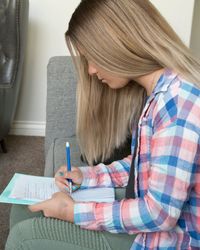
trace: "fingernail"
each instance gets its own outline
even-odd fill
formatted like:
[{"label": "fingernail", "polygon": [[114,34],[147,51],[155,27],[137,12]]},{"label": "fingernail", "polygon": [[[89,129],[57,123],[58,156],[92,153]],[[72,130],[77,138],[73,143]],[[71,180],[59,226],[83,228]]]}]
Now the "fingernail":
[{"label": "fingernail", "polygon": [[69,188],[68,187],[64,187],[64,189],[68,192],[69,192]]},{"label": "fingernail", "polygon": [[72,187],[72,191],[75,191],[81,187],[77,185],[73,185]]},{"label": "fingernail", "polygon": [[64,173],[63,172],[59,172],[60,177],[61,176],[64,176]]}]

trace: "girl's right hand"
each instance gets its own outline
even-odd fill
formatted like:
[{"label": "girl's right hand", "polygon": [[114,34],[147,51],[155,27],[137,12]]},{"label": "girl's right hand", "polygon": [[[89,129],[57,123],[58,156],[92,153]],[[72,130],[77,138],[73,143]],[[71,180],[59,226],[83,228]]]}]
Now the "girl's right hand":
[{"label": "girl's right hand", "polygon": [[[81,171],[78,167],[72,167],[72,171],[68,172],[67,169],[66,165],[62,166],[57,170],[57,171],[55,175],[55,182],[58,187],[61,190],[59,191],[69,192],[69,181],[68,183],[67,179],[72,179],[73,185],[73,190],[75,189],[75,191],[82,183],[83,179],[83,175]],[[78,187],[76,188],[74,187]]]}]

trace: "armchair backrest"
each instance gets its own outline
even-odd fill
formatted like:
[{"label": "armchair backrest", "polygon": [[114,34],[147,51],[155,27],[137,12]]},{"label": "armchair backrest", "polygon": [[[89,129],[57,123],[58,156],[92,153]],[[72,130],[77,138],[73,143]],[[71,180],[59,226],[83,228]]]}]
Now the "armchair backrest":
[{"label": "armchair backrest", "polygon": [[17,74],[20,67],[19,63],[20,59],[24,57],[24,45],[25,41],[24,32],[27,27],[28,13],[28,1],[22,0],[0,0],[0,60],[0,82],[1,88],[5,87],[6,88],[12,87],[12,86],[16,81]]},{"label": "armchair backrest", "polygon": [[68,137],[74,137],[76,129],[76,89],[77,83],[75,70],[70,56],[57,56],[50,59],[47,68],[47,95],[46,118],[46,125],[45,148],[45,155],[46,155],[51,144],[55,139],[59,138]]}]

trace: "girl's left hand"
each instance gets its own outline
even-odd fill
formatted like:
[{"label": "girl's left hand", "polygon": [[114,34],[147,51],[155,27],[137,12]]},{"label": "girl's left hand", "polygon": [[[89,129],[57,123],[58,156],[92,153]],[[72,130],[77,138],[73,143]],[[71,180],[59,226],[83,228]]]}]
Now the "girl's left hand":
[{"label": "girl's left hand", "polygon": [[33,212],[43,211],[43,212],[46,217],[50,217],[59,219],[71,222],[74,222],[74,200],[67,194],[62,192],[58,192],[54,194],[53,194],[52,198],[36,204],[28,206],[29,210]]}]

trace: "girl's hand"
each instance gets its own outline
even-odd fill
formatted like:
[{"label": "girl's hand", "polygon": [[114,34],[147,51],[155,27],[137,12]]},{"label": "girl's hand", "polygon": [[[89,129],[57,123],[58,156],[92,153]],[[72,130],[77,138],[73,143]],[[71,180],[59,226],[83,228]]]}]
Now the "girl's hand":
[{"label": "girl's hand", "polygon": [[54,194],[53,194],[52,198],[36,204],[28,206],[29,210],[33,212],[43,211],[43,212],[46,217],[50,217],[71,222],[74,222],[74,200],[68,195],[62,192],[58,192]]},{"label": "girl's hand", "polygon": [[60,190],[60,191],[69,192],[69,181],[68,183],[67,178],[70,179],[72,179],[73,185],[74,185],[79,187],[82,183],[83,179],[83,175],[81,171],[78,167],[72,167],[72,171],[68,172],[67,171],[66,164],[65,166],[61,166],[58,170],[55,175],[55,180],[56,184]]}]

